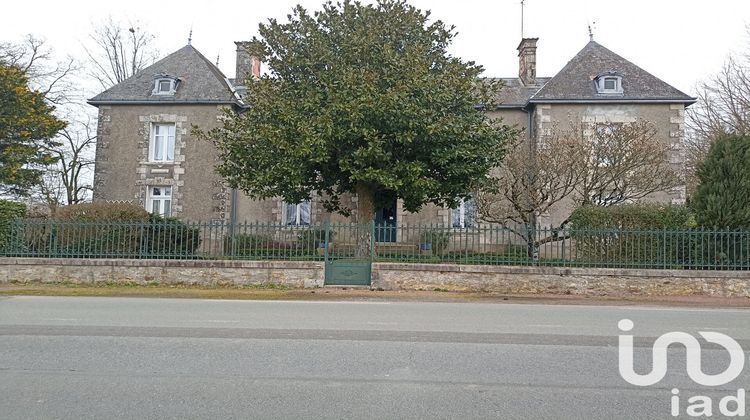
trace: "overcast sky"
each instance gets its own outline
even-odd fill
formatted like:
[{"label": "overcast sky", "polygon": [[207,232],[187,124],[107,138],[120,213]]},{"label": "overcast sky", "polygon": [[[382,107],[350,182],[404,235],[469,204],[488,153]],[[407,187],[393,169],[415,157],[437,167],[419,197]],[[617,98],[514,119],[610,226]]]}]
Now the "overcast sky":
[{"label": "overcast sky", "polygon": [[[750,24],[750,0],[637,0],[615,1],[587,0],[526,0],[524,33],[528,37],[538,37],[538,76],[552,76],[588,42],[587,24],[593,24],[596,41],[687,93],[693,93],[697,81],[717,71],[730,52],[750,51],[750,39],[745,25]],[[196,2],[163,0],[87,1],[34,0],[6,2],[0,24],[0,41],[17,41],[29,33],[46,38],[58,54],[83,55],[81,43],[85,41],[94,23],[105,20],[108,15],[124,21],[136,21],[156,35],[156,44],[162,57],[186,45],[189,31],[193,27],[193,45],[212,60],[220,55],[219,66],[229,78],[234,76],[234,41],[248,39],[257,34],[257,24],[273,17],[284,19],[294,5],[300,3],[309,10],[319,9],[323,0],[261,0]],[[515,50],[520,40],[520,0],[409,0],[416,7],[433,10],[433,17],[456,26],[459,34],[452,48],[454,54],[477,62],[485,67],[485,76],[513,76],[517,74],[517,54]]]}]

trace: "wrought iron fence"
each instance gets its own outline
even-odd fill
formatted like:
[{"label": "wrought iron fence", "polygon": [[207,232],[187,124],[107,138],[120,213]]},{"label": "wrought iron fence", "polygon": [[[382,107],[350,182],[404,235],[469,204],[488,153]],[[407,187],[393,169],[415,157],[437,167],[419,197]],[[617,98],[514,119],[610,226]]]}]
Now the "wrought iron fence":
[{"label": "wrought iron fence", "polygon": [[[463,229],[440,225],[411,225],[385,226],[346,224],[319,224],[307,226],[292,226],[276,223],[242,223],[233,225],[223,221],[201,222],[184,222],[173,220],[145,222],[91,222],[21,219],[12,222],[4,232],[0,232],[0,256],[27,257],[175,259],[297,260],[304,261],[321,261],[325,259],[360,258],[366,256],[374,261],[495,265],[540,265],[544,266],[732,270],[750,270],[750,231],[695,229],[678,230],[564,229],[537,228],[532,233],[496,226],[481,226]],[[375,238],[388,239],[378,243]]]}]

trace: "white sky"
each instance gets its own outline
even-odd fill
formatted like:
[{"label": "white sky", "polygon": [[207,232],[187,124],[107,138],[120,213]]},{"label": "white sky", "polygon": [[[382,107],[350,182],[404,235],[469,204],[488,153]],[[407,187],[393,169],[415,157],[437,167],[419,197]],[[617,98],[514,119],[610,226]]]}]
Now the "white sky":
[{"label": "white sky", "polygon": [[[595,40],[687,93],[693,93],[695,83],[718,70],[729,53],[750,50],[750,38],[745,26],[750,23],[750,0],[716,0],[708,1],[686,0],[525,0],[525,35],[539,37],[537,75],[552,76],[588,41],[587,24],[595,21]],[[137,21],[157,36],[156,43],[162,57],[186,44],[189,30],[193,26],[193,45],[213,61],[220,54],[220,67],[229,78],[234,76],[234,41],[248,39],[257,34],[258,23],[273,17],[283,19],[295,4],[300,3],[310,10],[319,9],[324,0],[260,0],[199,2],[163,0],[87,1],[29,0],[5,2],[0,20],[0,41],[17,41],[29,33],[45,38],[58,54],[82,57],[81,43],[86,40],[93,22],[105,20],[108,15],[124,21]],[[416,7],[432,10],[434,18],[456,25],[459,34],[452,48],[454,54],[477,62],[485,67],[485,76],[513,76],[517,74],[516,48],[520,40],[520,0],[408,0]]]}]

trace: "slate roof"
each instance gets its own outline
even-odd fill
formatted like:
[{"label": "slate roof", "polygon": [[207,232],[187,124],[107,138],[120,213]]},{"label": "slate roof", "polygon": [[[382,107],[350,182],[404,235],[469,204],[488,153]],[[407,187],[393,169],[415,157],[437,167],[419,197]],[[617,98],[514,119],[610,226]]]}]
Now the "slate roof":
[{"label": "slate roof", "polygon": [[[90,99],[88,103],[92,105],[117,104],[240,104],[229,81],[219,69],[191,45],[187,45],[139,72],[133,76]],[[152,95],[155,80],[158,75],[168,75],[180,79],[175,95]]]},{"label": "slate roof", "polygon": [[526,86],[522,84],[519,78],[498,78],[504,82],[504,86],[499,93],[496,98],[498,104],[498,108],[517,108],[526,106],[530,98],[552,78],[546,77],[537,77],[535,85]]},{"label": "slate roof", "polygon": [[[568,102],[653,102],[694,103],[695,99],[675,88],[601,45],[592,40],[540,89],[530,98],[529,103]],[[598,76],[612,70],[622,77],[623,95],[602,95],[597,93],[594,80]]]}]

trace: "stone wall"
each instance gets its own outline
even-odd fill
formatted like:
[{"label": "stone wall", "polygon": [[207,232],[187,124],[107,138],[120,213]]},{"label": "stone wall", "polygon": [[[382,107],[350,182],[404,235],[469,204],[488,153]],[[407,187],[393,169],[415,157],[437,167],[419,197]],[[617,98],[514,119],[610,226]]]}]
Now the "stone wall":
[{"label": "stone wall", "polygon": [[319,287],[323,285],[324,275],[324,262],[256,261],[191,261],[155,260],[99,259],[101,260],[40,258],[0,258],[0,282],[51,282],[96,283],[179,284],[209,286],[245,286],[274,284],[299,288],[306,287]]},{"label": "stone wall", "polygon": [[750,297],[750,272],[634,269],[530,267],[423,264],[374,263],[373,269],[372,287],[388,290],[438,290],[477,292],[489,292],[513,294],[567,294],[587,296],[678,296],[701,295],[728,297]]},{"label": "stone wall", "polygon": [[[388,290],[438,290],[516,294],[548,294],[625,297],[630,296],[681,296],[700,295],[724,297],[750,297],[750,271],[709,271],[630,269],[534,267],[385,263],[374,263],[372,269],[372,288]],[[297,288],[323,287],[324,283],[324,262],[273,261],[193,261],[102,259],[98,260],[26,258],[0,258],[0,283],[14,281],[21,282],[128,283],[147,284],[151,283],[199,285],[203,286],[284,285]]]}]

